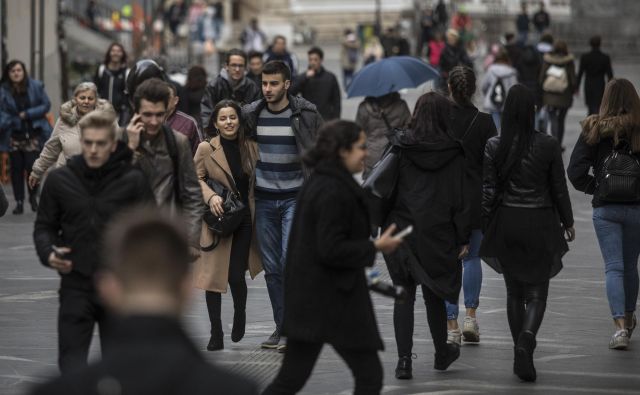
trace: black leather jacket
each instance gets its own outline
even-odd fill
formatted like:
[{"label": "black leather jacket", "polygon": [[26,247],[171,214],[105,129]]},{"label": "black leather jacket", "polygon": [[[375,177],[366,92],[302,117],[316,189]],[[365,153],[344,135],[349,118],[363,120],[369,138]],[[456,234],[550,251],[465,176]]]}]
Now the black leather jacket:
[{"label": "black leather jacket", "polygon": [[[521,163],[514,170],[507,185],[503,188],[501,205],[510,207],[531,208],[539,208],[556,207],[561,221],[565,227],[573,226],[573,214],[566,181],[560,146],[556,139],[542,133],[536,132],[533,138],[531,147],[521,159]],[[488,140],[485,150],[485,159],[483,163],[483,188],[482,213],[485,224],[491,212],[499,193],[496,188],[497,178],[497,171],[494,160],[500,140],[499,135]]]}]

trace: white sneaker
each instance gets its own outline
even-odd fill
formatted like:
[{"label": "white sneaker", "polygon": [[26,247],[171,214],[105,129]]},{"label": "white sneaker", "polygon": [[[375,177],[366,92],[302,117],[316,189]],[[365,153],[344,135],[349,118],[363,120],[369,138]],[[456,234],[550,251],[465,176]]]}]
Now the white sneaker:
[{"label": "white sneaker", "polygon": [[610,349],[623,350],[627,348],[629,344],[629,337],[628,332],[625,328],[621,330],[617,330],[610,340],[609,347]]},{"label": "white sneaker", "polygon": [[467,316],[464,320],[463,325],[463,329],[462,333],[464,342],[469,343],[479,343],[480,339],[479,326],[478,326],[476,318]]},{"label": "white sneaker", "polygon": [[460,347],[462,339],[462,335],[459,328],[458,329],[452,330],[448,330],[447,333],[447,343],[450,344],[456,344]]}]

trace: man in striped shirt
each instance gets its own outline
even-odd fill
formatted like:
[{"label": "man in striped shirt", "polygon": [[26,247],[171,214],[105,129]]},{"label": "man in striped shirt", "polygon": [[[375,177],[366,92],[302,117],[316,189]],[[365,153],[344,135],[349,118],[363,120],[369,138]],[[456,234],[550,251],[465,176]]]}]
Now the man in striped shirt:
[{"label": "man in striped shirt", "polygon": [[322,125],[322,117],[318,114],[315,105],[302,98],[292,96],[287,93],[291,83],[291,71],[283,61],[273,61],[265,64],[262,74],[262,91],[264,98],[243,107],[243,116],[247,134],[257,141],[260,157],[256,166],[256,184],[255,188],[256,208],[256,231],[265,271],[265,277],[272,306],[276,330],[262,345],[263,348],[284,349],[280,342],[280,329],[282,324],[284,291],[283,278],[289,232],[295,209],[295,198],[305,179],[306,173],[302,166],[301,155],[314,144],[317,129]]}]

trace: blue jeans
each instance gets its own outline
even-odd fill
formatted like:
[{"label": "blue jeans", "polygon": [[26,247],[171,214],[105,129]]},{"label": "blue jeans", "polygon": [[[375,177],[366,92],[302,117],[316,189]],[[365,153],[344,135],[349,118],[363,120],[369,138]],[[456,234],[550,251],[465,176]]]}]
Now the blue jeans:
[{"label": "blue jeans", "polygon": [[296,198],[281,200],[268,200],[256,199],[255,203],[256,219],[256,235],[260,250],[264,269],[268,292],[272,306],[274,319],[277,328],[281,328],[284,308],[284,272],[289,234],[295,211]]},{"label": "blue jeans", "polygon": [[605,265],[607,295],[613,319],[623,318],[626,312],[635,312],[639,286],[638,267],[638,260],[640,253],[640,205],[607,205],[593,209],[593,222]]},{"label": "blue jeans", "polygon": [[495,125],[498,132],[499,133],[500,133],[501,119],[502,112],[500,111],[491,111],[491,115]]},{"label": "blue jeans", "polygon": [[[471,232],[469,254],[463,260],[463,284],[464,302],[466,308],[477,308],[479,305],[479,299],[482,282],[482,268],[479,253],[483,235],[480,229],[476,229]],[[458,304],[451,304],[445,301],[447,312],[447,320],[457,320],[459,313],[459,309]]]}]

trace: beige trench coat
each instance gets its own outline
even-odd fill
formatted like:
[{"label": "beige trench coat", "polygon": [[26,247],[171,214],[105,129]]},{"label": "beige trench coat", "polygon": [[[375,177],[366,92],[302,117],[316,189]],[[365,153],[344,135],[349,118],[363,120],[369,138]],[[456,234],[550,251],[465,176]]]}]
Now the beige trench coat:
[{"label": "beige trench coat", "polygon": [[[221,239],[215,249],[207,252],[203,250],[195,266],[194,276],[195,288],[224,293],[227,291],[229,264],[233,237]],[[232,174],[220,142],[220,136],[211,139],[210,143],[205,141],[199,144],[194,158],[196,171],[202,191],[204,201],[206,205],[215,194],[207,185],[206,181],[209,177],[230,188],[225,172],[232,178]],[[255,204],[254,196],[255,176],[252,175],[249,187],[249,203],[254,228],[250,249],[248,267],[252,279],[263,270],[255,232]],[[214,236],[203,221],[202,225],[200,241],[201,246],[209,246],[214,240]],[[251,146],[250,152],[252,163],[256,163],[258,156],[257,146],[255,142],[250,142]]]}]

